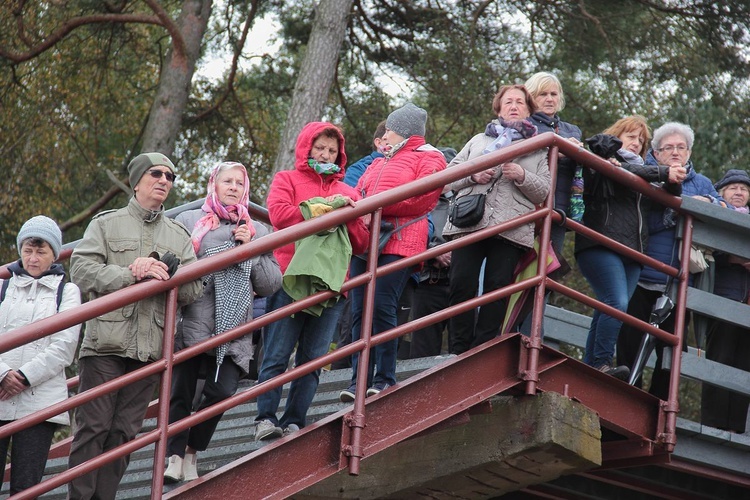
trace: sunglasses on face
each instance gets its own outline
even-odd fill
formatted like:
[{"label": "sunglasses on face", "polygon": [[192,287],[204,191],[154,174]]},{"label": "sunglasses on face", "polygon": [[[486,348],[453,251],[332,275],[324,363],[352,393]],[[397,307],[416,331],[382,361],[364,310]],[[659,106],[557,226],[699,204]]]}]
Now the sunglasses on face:
[{"label": "sunglasses on face", "polygon": [[151,175],[151,176],[156,179],[160,179],[163,174],[168,182],[172,182],[176,179],[176,175],[168,171],[154,170],[149,170],[147,173]]}]

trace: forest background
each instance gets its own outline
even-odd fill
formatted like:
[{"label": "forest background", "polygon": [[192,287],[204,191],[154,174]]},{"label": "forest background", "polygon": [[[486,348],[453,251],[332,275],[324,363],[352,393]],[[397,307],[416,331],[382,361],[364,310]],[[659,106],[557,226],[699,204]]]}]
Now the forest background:
[{"label": "forest background", "polygon": [[[59,221],[66,241],[78,240],[94,213],[126,204],[127,163],[141,151],[160,151],[172,157],[180,174],[168,203],[171,207],[205,196],[206,173],[217,160],[232,159],[249,167],[253,201],[263,206],[273,173],[292,167],[296,134],[307,121],[324,119],[340,125],[345,133],[350,161],[370,153],[373,130],[393,108],[411,100],[429,111],[427,142],[459,149],[492,118],[491,98],[501,84],[522,82],[537,70],[553,71],[563,83],[567,103],[561,118],[579,126],[587,138],[630,113],[645,115],[653,129],[672,119],[690,124],[697,133],[692,158],[698,170],[716,181],[727,168],[746,168],[750,144],[750,3],[743,0],[483,0],[479,1],[393,0],[216,0],[4,0],[0,7],[0,260],[16,260],[15,236],[23,221],[41,212]],[[276,27],[274,51],[253,53],[255,32],[270,25]],[[226,71],[216,78],[203,69],[226,60]],[[575,272],[570,285],[585,291],[586,285]]]}]

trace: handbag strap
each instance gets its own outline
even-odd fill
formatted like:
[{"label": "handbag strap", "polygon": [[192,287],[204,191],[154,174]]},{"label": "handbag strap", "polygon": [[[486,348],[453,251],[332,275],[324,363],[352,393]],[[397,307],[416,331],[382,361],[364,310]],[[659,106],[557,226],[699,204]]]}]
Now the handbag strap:
[{"label": "handbag strap", "polygon": [[[497,181],[502,177],[502,173],[497,177],[495,178],[488,188],[484,193],[486,195],[490,193],[494,187]],[[470,188],[473,186],[467,186],[465,187],[460,189],[459,192],[464,189]],[[458,197],[459,196],[454,196],[454,199]]]},{"label": "handbag strap", "polygon": [[392,230],[392,233],[395,233],[408,226],[422,219],[426,218],[429,214],[429,212],[421,216],[413,219],[403,224],[396,227]]},{"label": "handbag strap", "polygon": [[502,172],[501,175],[500,175],[494,179],[485,193],[485,194],[489,194],[491,192],[495,185],[498,180],[502,177]]}]

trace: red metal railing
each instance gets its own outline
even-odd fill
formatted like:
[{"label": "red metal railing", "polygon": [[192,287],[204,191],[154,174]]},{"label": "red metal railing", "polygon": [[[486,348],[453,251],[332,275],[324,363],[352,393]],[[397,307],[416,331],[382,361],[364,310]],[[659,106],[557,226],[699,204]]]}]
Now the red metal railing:
[{"label": "red metal railing", "polygon": [[[342,293],[361,285],[366,286],[362,334],[359,340],[172,424],[168,426],[168,405],[172,366],[335,295],[331,292],[322,292],[266,314],[195,346],[173,353],[173,335],[165,335],[163,358],[129,374],[70,398],[45,410],[0,428],[1,438],[140,379],[158,373],[162,374],[156,429],[142,434],[135,439],[88,462],[62,473],[12,498],[33,498],[119,457],[155,442],[152,488],[152,498],[160,498],[163,486],[164,458],[167,438],[235,406],[248,402],[263,393],[356,352],[360,352],[360,370],[353,411],[346,420],[351,429],[349,443],[342,442],[342,460],[348,460],[350,474],[358,474],[361,456],[360,434],[365,424],[365,384],[369,349],[407,333],[522,290],[535,287],[531,335],[527,343],[529,353],[518,373],[526,383],[525,394],[535,394],[538,381],[538,354],[542,344],[541,329],[545,289],[554,290],[654,335],[669,345],[681,349],[687,288],[687,261],[681,269],[674,269],[608,239],[575,222],[566,219],[552,209],[554,190],[540,209],[499,225],[486,228],[411,257],[378,268],[376,256],[382,207],[441,187],[454,181],[524,154],[549,147],[550,168],[555,186],[558,152],[596,170],[603,170],[614,180],[646,195],[662,205],[680,210],[680,199],[652,186],[629,172],[612,168],[611,164],[551,133],[546,133],[422,179],[360,201],[356,207],[346,207],[182,268],[168,281],[153,281],[140,283],[0,336],[0,353],[153,295],[167,292],[165,331],[173,331],[176,308],[176,287],[231,265],[366,214],[372,214],[372,231],[367,272],[344,283]],[[536,276],[429,315],[375,336],[371,335],[375,278],[414,265],[438,255],[522,225],[541,220],[539,270]],[[625,314],[550,279],[547,274],[547,252],[551,223],[559,223],[643,264],[647,264],[678,279],[675,336]],[[674,448],[680,361],[680,356],[673,356],[669,397],[663,407],[667,421],[660,435],[646,437],[664,443],[668,452]],[[689,251],[692,233],[691,218],[686,216],[682,253]],[[1,267],[0,277],[8,277],[7,269]]]}]

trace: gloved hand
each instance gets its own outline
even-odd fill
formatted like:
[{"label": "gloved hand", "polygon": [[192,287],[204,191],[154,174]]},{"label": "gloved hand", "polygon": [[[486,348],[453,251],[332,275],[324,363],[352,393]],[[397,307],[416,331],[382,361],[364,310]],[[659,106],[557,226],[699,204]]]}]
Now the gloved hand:
[{"label": "gloved hand", "polygon": [[178,268],[181,262],[179,258],[171,252],[166,252],[161,258],[157,251],[152,251],[148,256],[162,262],[167,265],[167,270],[170,278],[174,275]]},{"label": "gloved hand", "polygon": [[160,260],[167,265],[170,278],[175,274],[181,262],[179,258],[173,253],[169,251],[163,255]]}]

